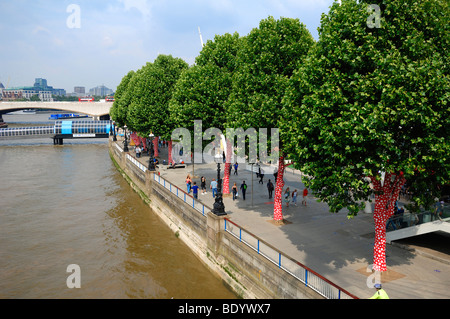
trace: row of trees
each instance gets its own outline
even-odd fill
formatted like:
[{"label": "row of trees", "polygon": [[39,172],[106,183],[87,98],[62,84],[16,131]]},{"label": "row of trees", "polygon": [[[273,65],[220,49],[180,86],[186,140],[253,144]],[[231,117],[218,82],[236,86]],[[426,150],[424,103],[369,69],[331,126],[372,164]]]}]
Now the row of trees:
[{"label": "row of trees", "polygon": [[[443,186],[450,182],[449,101],[449,8],[446,0],[423,0],[406,5],[402,0],[376,1],[343,0],[341,4],[334,3],[327,14],[323,14],[317,43],[299,19],[268,17],[246,36],[235,34],[218,35],[206,43],[192,67],[180,59],[161,55],[137,71],[130,71],[122,80],[116,91],[111,117],[120,125],[147,136],[150,132],[169,140],[174,129],[180,126],[194,131],[194,120],[201,119],[208,127],[227,128],[280,128],[280,155],[274,207],[274,220],[282,221],[281,197],[285,159],[293,160],[293,166],[310,176],[304,183],[335,212],[346,209],[350,218],[356,216],[366,202],[375,194],[375,225],[374,270],[385,271],[385,223],[391,215],[401,187],[407,182],[417,207],[423,207],[428,198],[440,197]],[[381,19],[375,28],[368,21],[370,13],[368,1],[381,7]],[[229,192],[228,178],[225,174],[224,193]],[[229,150],[233,141],[227,141]]]}]

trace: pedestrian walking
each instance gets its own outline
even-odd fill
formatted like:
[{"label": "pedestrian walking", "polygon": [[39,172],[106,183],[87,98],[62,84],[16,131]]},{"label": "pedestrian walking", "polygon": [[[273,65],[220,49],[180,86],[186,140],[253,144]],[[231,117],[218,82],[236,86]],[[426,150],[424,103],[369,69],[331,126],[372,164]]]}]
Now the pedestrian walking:
[{"label": "pedestrian walking", "polygon": [[190,175],[188,174],[186,178],[186,181],[187,191],[188,195],[190,193],[192,181]]},{"label": "pedestrian walking", "polygon": [[292,202],[296,207],[297,205],[297,190],[295,189],[292,193]]},{"label": "pedestrian walking", "polygon": [[434,206],[434,210],[433,214],[436,220],[439,219],[441,219],[442,214],[443,216],[444,208],[444,201],[439,201],[436,197],[436,202]]},{"label": "pedestrian walking", "polygon": [[194,198],[197,199],[198,199],[198,191],[199,187],[197,186],[195,180],[193,183],[192,189]]},{"label": "pedestrian walking", "polygon": [[201,193],[202,195],[207,193],[206,190],[206,179],[203,175],[201,178],[201,189],[202,193]]},{"label": "pedestrian walking", "polygon": [[303,191],[303,196],[302,205],[308,206],[307,205],[307,199],[308,191],[306,187]]},{"label": "pedestrian walking", "polygon": [[234,175],[238,175],[238,171],[237,173],[238,167],[238,163],[237,162],[233,165],[234,169]]},{"label": "pedestrian walking", "polygon": [[268,191],[269,195],[269,199],[273,198],[272,197],[273,192],[274,188],[274,186],[270,179],[269,180],[267,184]]},{"label": "pedestrian walking", "polygon": [[243,200],[245,200],[245,196],[247,187],[247,185],[244,180],[243,182],[240,187],[240,188],[242,195]]},{"label": "pedestrian walking", "polygon": [[214,198],[217,192],[217,181],[215,181],[214,177],[210,184],[210,189],[212,189],[212,194],[213,198]]},{"label": "pedestrian walking", "polygon": [[259,175],[260,179],[258,182],[258,183],[263,184],[263,181],[264,173],[263,169],[260,169]]},{"label": "pedestrian walking", "polygon": [[138,144],[135,148],[136,156],[138,158],[140,158],[141,154],[141,148]]},{"label": "pedestrian walking", "polygon": [[235,182],[234,185],[232,187],[233,201],[237,198],[238,194],[237,186]]},{"label": "pedestrian walking", "polygon": [[385,290],[383,288],[382,290],[382,285],[377,283],[377,284],[374,285],[374,288],[377,290],[375,294],[371,297],[368,299],[389,299],[389,297]]},{"label": "pedestrian walking", "polygon": [[289,207],[289,205],[290,197],[289,199],[290,194],[290,190],[288,186],[284,193],[284,200],[286,204],[287,207]]}]

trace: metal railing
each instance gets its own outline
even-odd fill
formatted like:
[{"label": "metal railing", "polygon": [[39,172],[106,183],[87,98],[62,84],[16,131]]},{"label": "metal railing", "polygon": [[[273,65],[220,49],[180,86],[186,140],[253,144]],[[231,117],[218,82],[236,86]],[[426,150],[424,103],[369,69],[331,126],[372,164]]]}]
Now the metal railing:
[{"label": "metal railing", "polygon": [[174,185],[162,177],[158,174],[153,174],[153,179],[166,189],[168,190],[178,198],[186,203],[186,204],[195,209],[205,217],[206,217],[207,212],[213,209],[204,204],[200,201],[178,187]]},{"label": "metal railing", "polygon": [[45,135],[66,134],[106,134],[110,132],[111,126],[111,121],[56,121],[54,125],[31,127],[22,127],[4,128],[0,129],[0,137],[10,137],[25,136],[29,137],[38,135],[39,136]]},{"label": "metal railing", "polygon": [[[225,223],[224,230],[232,235],[242,243],[255,250],[260,255],[264,257],[297,279],[316,292],[328,299],[358,299],[358,298],[322,276],[308,267],[293,259],[230,220],[225,218]],[[168,190],[180,200],[184,202],[191,207],[195,209],[205,217],[207,212],[213,209],[200,201],[159,175],[158,173],[153,173],[153,180]],[[141,170],[144,172],[148,169],[132,156],[127,154],[127,159],[129,160]]]},{"label": "metal railing", "polygon": [[276,265],[276,266],[290,274],[310,288],[318,293],[328,299],[358,299],[358,298],[337,285],[333,283],[308,267],[293,259],[259,238],[255,235],[249,232],[227,218],[225,218],[225,231],[231,234],[238,239],[238,240],[254,250],[260,255],[264,257]]},{"label": "metal railing", "polygon": [[406,212],[402,214],[396,214],[390,217],[386,223],[386,231],[395,231],[395,230],[407,228],[427,223],[432,222],[437,220],[448,221],[450,220],[450,205],[444,205],[444,211],[443,216],[438,216],[432,212],[426,211],[419,213],[414,213]]},{"label": "metal railing", "polygon": [[128,154],[127,153],[126,158],[131,162],[139,169],[143,172],[145,173],[147,171],[147,167],[141,163],[135,158],[132,156]]},{"label": "metal railing", "polygon": [[11,137],[24,136],[45,135],[50,135],[54,134],[54,127],[52,126],[41,126],[37,127],[22,127],[6,128],[0,129],[0,137]]}]

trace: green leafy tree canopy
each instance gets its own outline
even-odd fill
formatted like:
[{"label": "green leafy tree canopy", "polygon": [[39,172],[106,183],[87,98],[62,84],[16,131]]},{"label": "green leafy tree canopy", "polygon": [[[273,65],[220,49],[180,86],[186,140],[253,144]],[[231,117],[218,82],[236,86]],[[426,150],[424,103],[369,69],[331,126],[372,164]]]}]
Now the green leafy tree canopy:
[{"label": "green leafy tree canopy", "polygon": [[[368,177],[382,178],[380,172],[403,174],[409,183],[420,181],[422,189],[415,200],[423,202],[423,196],[432,197],[439,196],[439,187],[449,182],[450,161],[449,78],[449,6],[447,1],[433,0],[407,2],[398,0],[380,1],[367,1],[343,0],[341,6],[335,2],[329,13],[322,16],[318,42],[308,57],[291,78],[284,100],[284,112],[281,125],[281,136],[285,149],[298,168],[312,177],[307,183],[322,200],[328,203],[332,211],[336,212],[346,207],[352,217],[362,208],[360,203],[372,194]],[[368,4],[378,4],[381,14],[379,27],[369,27],[371,10]]]}]

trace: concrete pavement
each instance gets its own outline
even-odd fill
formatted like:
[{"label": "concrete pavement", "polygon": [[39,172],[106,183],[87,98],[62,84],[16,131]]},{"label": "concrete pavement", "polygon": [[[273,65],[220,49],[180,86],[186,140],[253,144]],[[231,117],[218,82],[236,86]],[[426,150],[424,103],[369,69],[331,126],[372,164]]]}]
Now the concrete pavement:
[{"label": "concrete pavement", "polygon": [[[287,187],[298,190],[297,207],[291,204],[288,208],[283,202],[283,216],[286,222],[280,226],[273,223],[273,199],[269,199],[266,184],[269,178],[274,183],[274,175],[266,173],[263,184],[259,184],[255,173],[251,174],[250,166],[239,164],[238,175],[234,175],[232,169],[230,179],[230,189],[235,181],[238,187],[245,180],[248,187],[245,201],[240,191],[238,199],[233,201],[231,196],[224,198],[224,204],[229,219],[243,228],[254,234],[292,258],[300,262],[346,290],[362,299],[368,298],[375,293],[375,289],[367,287],[372,283],[373,275],[367,267],[371,266],[374,241],[374,225],[372,214],[361,212],[355,219],[348,220],[345,210],[335,215],[329,212],[327,204],[318,202],[311,192],[308,196],[308,202],[306,207],[301,204],[304,186],[299,172],[287,167],[284,179]],[[392,244],[386,246],[388,271],[382,274],[381,280],[384,288],[392,299],[426,298],[431,299],[450,298],[450,256],[445,252],[440,252],[431,248],[422,249],[418,246]],[[189,173],[200,188],[200,177],[205,176],[207,183],[207,195],[202,195],[200,190],[198,199],[211,208],[214,202],[209,186],[212,179],[217,177],[217,164],[191,164],[184,168],[166,170],[167,166],[160,165],[158,170],[162,176],[180,188],[186,190],[185,179]],[[160,162],[167,158],[167,148],[160,148]],[[148,155],[138,159],[143,165],[148,165]],[[134,155],[134,147],[130,147],[130,154]],[[443,236],[442,240],[448,241],[449,237]],[[224,165],[221,165],[223,178]],[[268,173],[269,167],[263,166]]]}]

